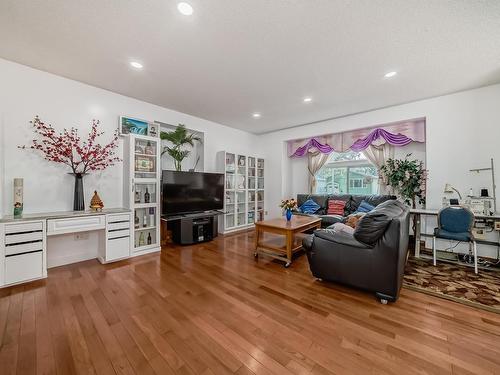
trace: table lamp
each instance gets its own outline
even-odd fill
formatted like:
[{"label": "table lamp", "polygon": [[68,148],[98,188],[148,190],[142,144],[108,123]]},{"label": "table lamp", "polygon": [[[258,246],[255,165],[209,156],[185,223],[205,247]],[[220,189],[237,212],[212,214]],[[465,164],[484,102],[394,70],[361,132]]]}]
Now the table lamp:
[{"label": "table lamp", "polygon": [[444,193],[451,193],[455,192],[458,194],[460,201],[462,198],[462,197],[459,191],[455,188],[450,185],[452,184],[447,183],[445,184]]}]

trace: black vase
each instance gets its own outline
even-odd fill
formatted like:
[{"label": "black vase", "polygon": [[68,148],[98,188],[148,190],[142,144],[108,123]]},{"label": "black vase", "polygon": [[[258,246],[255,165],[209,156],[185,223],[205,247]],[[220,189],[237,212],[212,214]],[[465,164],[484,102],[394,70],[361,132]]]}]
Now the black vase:
[{"label": "black vase", "polygon": [[84,174],[82,173],[72,173],[75,178],[74,193],[74,197],[73,210],[76,211],[82,211],[85,209],[84,198],[83,180]]}]

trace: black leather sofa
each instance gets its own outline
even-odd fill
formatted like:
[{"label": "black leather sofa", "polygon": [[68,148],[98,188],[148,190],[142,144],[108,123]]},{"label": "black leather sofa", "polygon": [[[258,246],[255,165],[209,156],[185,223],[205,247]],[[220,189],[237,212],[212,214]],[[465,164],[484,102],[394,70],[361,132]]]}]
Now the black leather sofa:
[{"label": "black leather sofa", "polygon": [[[311,199],[317,203],[321,208],[313,215],[321,218],[322,220],[321,227],[325,228],[339,222],[344,222],[345,217],[355,212],[358,208],[361,202],[364,200],[371,205],[376,206],[388,200],[395,200],[397,196],[389,195],[359,195],[341,194],[337,195],[321,194],[297,194],[297,203],[299,208],[306,200]],[[327,215],[328,201],[329,199],[336,200],[341,200],[347,202],[344,211],[344,215]]]},{"label": "black leather sofa", "polygon": [[353,234],[325,229],[316,230],[313,235],[306,236],[303,241],[312,274],[319,279],[337,282],[369,291],[375,292],[377,297],[384,303],[397,300],[403,279],[404,269],[408,253],[409,227],[409,207],[396,200],[391,200],[383,203],[367,214],[360,220]]}]

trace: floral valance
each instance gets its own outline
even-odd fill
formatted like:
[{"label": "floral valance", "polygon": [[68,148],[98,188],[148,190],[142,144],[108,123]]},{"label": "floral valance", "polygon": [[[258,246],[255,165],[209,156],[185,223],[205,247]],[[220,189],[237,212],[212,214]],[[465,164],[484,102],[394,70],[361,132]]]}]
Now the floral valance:
[{"label": "floral valance", "polygon": [[425,142],[425,118],[410,120],[351,131],[320,136],[307,139],[296,140],[288,142],[288,155],[291,157],[301,157],[307,155],[308,152],[319,152],[328,154],[333,151],[340,152],[344,152],[348,150],[361,151],[372,145],[379,145],[387,143],[397,147],[404,146],[412,142]]}]

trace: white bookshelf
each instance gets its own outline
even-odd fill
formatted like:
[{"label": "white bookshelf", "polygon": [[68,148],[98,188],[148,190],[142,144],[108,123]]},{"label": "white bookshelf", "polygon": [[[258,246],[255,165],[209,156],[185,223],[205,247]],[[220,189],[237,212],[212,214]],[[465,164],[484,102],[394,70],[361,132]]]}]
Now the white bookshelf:
[{"label": "white bookshelf", "polygon": [[256,220],[264,220],[264,159],[253,156],[239,155],[239,154],[222,151],[217,154],[218,170],[224,174],[225,189],[224,196],[224,215],[222,220],[219,220],[219,232],[224,233],[245,229],[253,226]]},{"label": "white bookshelf", "polygon": [[131,238],[132,244],[131,255],[139,255],[160,250],[160,206],[161,202],[160,195],[161,168],[160,161],[160,139],[156,137],[130,134],[125,137],[124,144],[124,202],[126,207],[132,210]]}]

